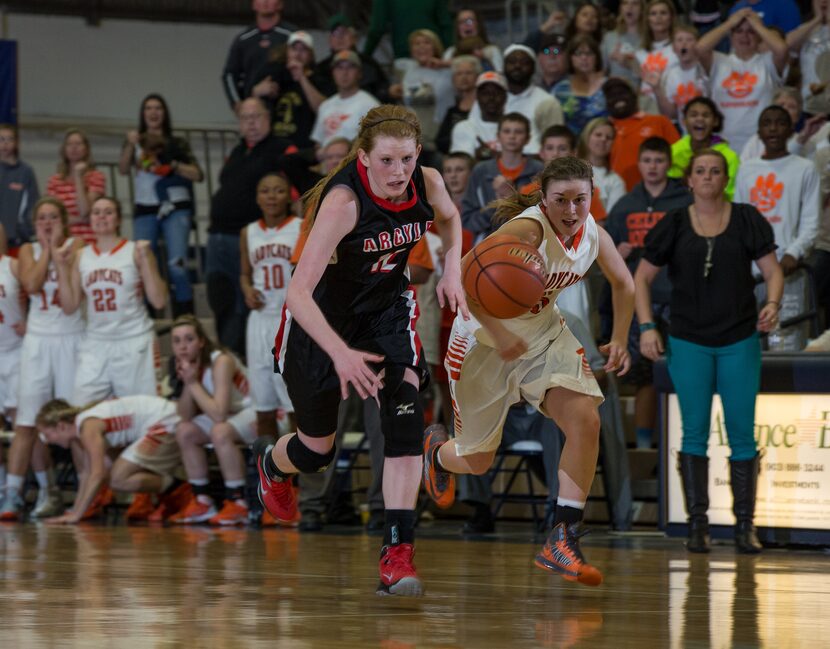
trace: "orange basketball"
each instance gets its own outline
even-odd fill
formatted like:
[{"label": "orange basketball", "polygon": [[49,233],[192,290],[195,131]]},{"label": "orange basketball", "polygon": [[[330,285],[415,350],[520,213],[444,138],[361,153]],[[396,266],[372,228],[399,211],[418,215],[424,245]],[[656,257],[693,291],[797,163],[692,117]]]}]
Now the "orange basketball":
[{"label": "orange basketball", "polygon": [[513,318],[527,312],[541,300],[546,282],[545,265],[537,250],[517,237],[510,235],[495,235],[481,242],[468,254],[462,267],[462,282],[467,295],[493,317],[501,319]]}]

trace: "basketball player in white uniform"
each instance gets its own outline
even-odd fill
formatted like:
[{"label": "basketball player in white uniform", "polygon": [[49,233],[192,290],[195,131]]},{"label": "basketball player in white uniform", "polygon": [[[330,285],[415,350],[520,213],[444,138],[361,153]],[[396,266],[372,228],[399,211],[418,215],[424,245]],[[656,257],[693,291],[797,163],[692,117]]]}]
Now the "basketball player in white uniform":
[{"label": "basketball player in white uniform", "polygon": [[[58,399],[48,402],[37,415],[37,429],[49,442],[72,449],[79,478],[79,486],[73,508],[60,517],[47,519],[50,522],[72,524],[79,522],[101,488],[108,480],[112,489],[130,492],[161,492],[172,486],[175,480],[174,474],[182,462],[174,431],[179,420],[175,404],[160,397],[142,395],[110,399],[87,408],[73,407],[64,400]],[[123,449],[110,468],[108,454]]]},{"label": "basketball player in white uniform", "polygon": [[557,294],[583,278],[595,260],[613,287],[614,327],[611,342],[601,350],[609,356],[604,371],[627,372],[630,362],[627,350],[627,333],[633,311],[633,280],[608,233],[598,227],[588,211],[593,189],[591,165],[577,158],[569,157],[552,160],[540,174],[541,202],[537,193],[526,199],[518,195],[500,202],[496,216],[510,219],[496,234],[513,235],[536,248],[545,264],[548,278],[543,296],[531,311],[515,318],[500,320],[488,315],[468,297],[475,320],[456,317],[445,364],[448,370],[455,417],[455,439],[448,441],[444,427],[432,427],[425,433],[425,488],[440,506],[450,506],[454,497],[454,473],[484,474],[490,466],[501,441],[502,428],[510,406],[522,398],[558,424],[566,438],[559,469],[560,486],[554,530],[536,560],[538,566],[587,585],[600,585],[603,575],[584,560],[579,548],[580,522],[596,467],[599,445],[599,417],[597,409],[603,397],[580,344],[569,330],[555,305]]},{"label": "basketball player in white uniform", "polygon": [[[232,525],[246,523],[248,519],[248,507],[244,497],[245,477],[244,458],[237,444],[252,444],[257,436],[256,415],[250,399],[246,368],[231,353],[219,348],[207,336],[198,319],[187,314],[176,319],[171,330],[172,349],[175,357],[178,377],[184,385],[177,407],[182,420],[177,429],[177,438],[193,495],[183,509],[169,518],[169,522],[182,524],[206,522],[218,525]],[[203,447],[209,443],[213,444],[225,484],[226,496],[221,510],[217,512],[209,492],[207,456]]]},{"label": "basketball player in white uniform", "polygon": [[288,214],[290,188],[287,180],[276,174],[268,174],[259,181],[257,188],[257,201],[264,218],[243,228],[240,238],[241,270],[240,280],[246,304],[251,310],[248,318],[246,336],[246,351],[251,394],[257,415],[258,435],[278,436],[276,418],[278,408],[290,414],[293,410],[282,375],[274,372],[271,351],[277,331],[288,285],[293,269],[291,259],[300,234],[302,220]]},{"label": "basketball player in white uniform", "polygon": [[91,207],[90,222],[98,243],[86,247],[77,255],[74,262],[60,249],[56,255],[61,303],[65,313],[72,313],[86,299],[86,330],[79,354],[72,403],[81,404],[108,397],[142,394],[157,395],[157,376],[159,353],[155,333],[144,302],[145,297],[154,308],[162,309],[166,303],[168,288],[160,275],[155,257],[147,241],[134,242],[121,238],[118,232],[121,219],[120,205],[115,199],[104,197],[96,200]]},{"label": "basketball player in white uniform", "polygon": [[35,419],[41,407],[52,398],[70,399],[72,395],[78,349],[85,326],[80,309],[68,315],[61,308],[54,256],[56,250],[65,245],[69,254],[75,254],[83,245],[82,240],[68,240],[68,214],[62,202],[55,198],[44,197],[32,209],[37,242],[22,245],[18,254],[20,285],[28,296],[28,317],[21,350],[20,386],[14,436],[9,452],[7,486],[7,495],[0,515],[0,519],[8,521],[19,520],[23,508],[22,491],[25,477],[31,462],[39,487],[38,502],[30,515],[36,518],[58,515],[64,510],[61,495],[55,485],[48,448],[36,436]]},{"label": "basketball player in white uniform", "polygon": [[[10,423],[14,421],[17,404],[22,336],[25,326],[25,318],[21,308],[18,264],[17,260],[5,255],[7,241],[4,228],[0,224],[0,426],[4,416]],[[0,447],[0,505],[5,497],[6,467],[3,461],[2,447]]]}]

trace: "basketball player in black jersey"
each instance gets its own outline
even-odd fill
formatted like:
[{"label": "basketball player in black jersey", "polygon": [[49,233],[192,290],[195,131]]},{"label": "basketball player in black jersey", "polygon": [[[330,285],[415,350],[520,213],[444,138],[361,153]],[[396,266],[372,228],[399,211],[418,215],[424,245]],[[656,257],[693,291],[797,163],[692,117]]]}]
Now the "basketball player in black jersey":
[{"label": "basketball player in black jersey", "polygon": [[460,280],[461,225],[459,215],[437,170],[419,166],[420,126],[415,115],[401,106],[382,105],[364,115],[352,153],[308,194],[308,213],[315,215],[309,238],[292,279],[275,344],[276,365],[285,378],[297,419],[298,433],[281,437],[278,442],[262,438],[254,445],[260,478],[259,493],[264,505],[277,520],[292,520],[297,505],[290,479],[294,473],[322,471],[335,457],[334,439],[339,401],[346,398],[350,383],[362,398],[376,398],[380,405],[385,454],[383,489],[386,512],[384,543],[381,553],[379,594],[421,596],[423,589],[413,564],[415,509],[420,480],[423,413],[417,394],[429,377],[415,327],[417,308],[406,271],[409,251],[435,221],[446,254],[445,271],[437,289],[439,301],[469,317]]}]

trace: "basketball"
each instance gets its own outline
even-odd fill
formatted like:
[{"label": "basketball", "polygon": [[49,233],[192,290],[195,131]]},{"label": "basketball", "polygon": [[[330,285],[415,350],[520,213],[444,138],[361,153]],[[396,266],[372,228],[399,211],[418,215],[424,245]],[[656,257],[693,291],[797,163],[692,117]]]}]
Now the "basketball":
[{"label": "basketball", "polygon": [[491,316],[501,319],[513,318],[527,312],[541,300],[546,284],[545,265],[537,250],[517,237],[510,235],[495,235],[479,243],[466,257],[462,269],[463,286],[468,296],[477,303]]}]

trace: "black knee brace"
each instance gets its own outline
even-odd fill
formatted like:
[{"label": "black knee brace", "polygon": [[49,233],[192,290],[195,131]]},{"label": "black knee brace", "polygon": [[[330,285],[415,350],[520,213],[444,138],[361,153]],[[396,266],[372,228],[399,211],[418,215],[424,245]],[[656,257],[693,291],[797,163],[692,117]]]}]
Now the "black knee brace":
[{"label": "black knee brace", "polygon": [[387,368],[384,378],[384,387],[381,391],[381,427],[384,437],[384,456],[389,457],[397,457],[416,456],[422,454],[424,416],[418,393],[418,388],[403,380],[403,368]]},{"label": "black knee brace", "polygon": [[336,455],[336,447],[333,445],[329,452],[324,454],[320,454],[310,449],[300,440],[299,436],[295,435],[289,441],[286,448],[287,457],[295,467],[302,473],[312,473],[325,471]]}]

